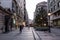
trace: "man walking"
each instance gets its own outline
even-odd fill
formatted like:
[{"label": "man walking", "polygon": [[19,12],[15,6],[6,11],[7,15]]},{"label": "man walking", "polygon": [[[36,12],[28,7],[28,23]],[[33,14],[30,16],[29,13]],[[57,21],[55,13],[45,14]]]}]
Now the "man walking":
[{"label": "man walking", "polygon": [[22,32],[23,26],[24,25],[20,25],[20,34]]}]

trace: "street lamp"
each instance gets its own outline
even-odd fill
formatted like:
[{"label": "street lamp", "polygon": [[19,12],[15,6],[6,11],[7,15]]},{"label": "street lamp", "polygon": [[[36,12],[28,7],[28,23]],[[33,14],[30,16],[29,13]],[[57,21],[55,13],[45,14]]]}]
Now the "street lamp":
[{"label": "street lamp", "polygon": [[[41,21],[41,26],[43,26],[43,21]],[[40,19],[43,20],[42,16]]]},{"label": "street lamp", "polygon": [[49,24],[48,28],[49,26],[49,32],[51,32],[50,27],[50,19],[51,13],[48,13],[49,20],[48,24]]},{"label": "street lamp", "polygon": [[42,17],[39,19],[44,19]]}]

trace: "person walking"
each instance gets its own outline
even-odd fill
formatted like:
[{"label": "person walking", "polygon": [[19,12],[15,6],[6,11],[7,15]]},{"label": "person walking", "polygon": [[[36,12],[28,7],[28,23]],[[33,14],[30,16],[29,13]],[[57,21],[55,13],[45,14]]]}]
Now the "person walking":
[{"label": "person walking", "polygon": [[22,25],[20,25],[20,34],[22,31],[24,26]]},{"label": "person walking", "polygon": [[22,25],[20,25],[19,29],[20,27],[20,34],[22,31]]}]

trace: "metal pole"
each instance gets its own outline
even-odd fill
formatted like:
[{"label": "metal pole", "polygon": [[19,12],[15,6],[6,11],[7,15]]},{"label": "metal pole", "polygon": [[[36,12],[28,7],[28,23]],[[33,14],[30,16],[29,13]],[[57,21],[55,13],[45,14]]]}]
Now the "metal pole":
[{"label": "metal pole", "polygon": [[50,26],[50,15],[49,18],[49,33],[51,33]]}]

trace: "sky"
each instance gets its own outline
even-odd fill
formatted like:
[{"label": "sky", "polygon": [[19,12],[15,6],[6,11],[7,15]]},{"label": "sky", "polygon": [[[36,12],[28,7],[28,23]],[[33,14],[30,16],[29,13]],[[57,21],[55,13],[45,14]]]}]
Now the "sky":
[{"label": "sky", "polygon": [[34,16],[35,8],[36,8],[36,4],[39,4],[37,3],[44,1],[48,1],[46,0],[26,0],[26,7],[28,14],[29,19],[33,20]]}]

